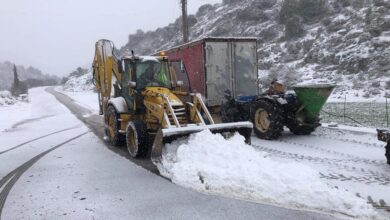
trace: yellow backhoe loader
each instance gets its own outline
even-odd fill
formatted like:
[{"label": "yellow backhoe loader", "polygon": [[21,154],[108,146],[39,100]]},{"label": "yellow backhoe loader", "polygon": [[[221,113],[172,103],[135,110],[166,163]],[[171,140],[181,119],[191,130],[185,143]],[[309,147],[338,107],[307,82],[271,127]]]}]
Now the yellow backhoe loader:
[{"label": "yellow backhoe loader", "polygon": [[[95,56],[93,62],[93,76],[99,98],[100,114],[104,115],[105,129],[108,140],[113,145],[120,145],[125,143],[131,157],[144,157],[150,154],[152,160],[156,165],[160,160],[165,144],[184,136],[207,129],[215,133],[221,133],[227,136],[236,131],[245,137],[245,141],[249,144],[253,125],[249,122],[240,122],[216,124],[210,114],[200,94],[190,92],[188,77],[182,62],[169,60],[162,54],[158,56],[135,56],[133,52],[128,56],[124,56],[120,59],[114,54],[115,50],[112,42],[108,40],[98,40],[95,45]],[[153,145],[148,144],[153,142]]]}]

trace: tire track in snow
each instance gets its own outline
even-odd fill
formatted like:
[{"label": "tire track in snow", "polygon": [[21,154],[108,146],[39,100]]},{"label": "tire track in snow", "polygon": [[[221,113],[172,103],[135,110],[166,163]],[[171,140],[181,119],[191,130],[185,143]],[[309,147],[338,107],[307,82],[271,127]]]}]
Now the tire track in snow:
[{"label": "tire track in snow", "polygon": [[[144,158],[134,158],[130,156],[128,152],[123,146],[115,147],[108,143],[104,138],[105,134],[104,135],[103,129],[104,125],[103,120],[99,115],[95,115],[91,110],[79,105],[75,103],[73,99],[66,95],[62,93],[55,91],[53,87],[50,87],[44,90],[51,94],[56,98],[58,102],[62,104],[71,111],[73,115],[74,115],[90,129],[96,136],[100,138],[106,147],[113,152],[121,156],[126,158],[137,165],[142,167],[158,176],[162,177],[159,172],[156,166],[151,162],[150,157]],[[85,115],[90,115],[86,118]]]},{"label": "tire track in snow", "polygon": [[90,132],[88,131],[87,131],[65,141],[39,154],[29,160],[17,168],[12,171],[3,178],[0,181],[0,218],[1,220],[1,215],[3,210],[6,199],[10,191],[17,181],[23,174],[25,172],[34,164],[40,159],[47,154],[56,149],[70,142],[79,138],[84,135],[85,135]]},{"label": "tire track in snow", "polygon": [[[274,149],[252,144],[252,146],[258,149],[279,157],[289,159],[306,160],[310,162],[318,163],[327,165],[331,165],[352,171],[358,171],[366,175],[366,177],[346,176],[342,174],[325,174],[320,172],[320,178],[331,179],[329,180],[351,181],[360,182],[368,185],[374,183],[387,186],[390,185],[390,177],[384,174],[383,174],[369,170],[366,170],[362,168],[359,170],[354,167],[350,167],[346,165],[342,165],[337,162],[329,161],[327,160],[333,160],[330,158],[323,158],[308,156],[292,153],[281,151]],[[379,199],[379,203],[375,202],[374,201],[371,196],[368,196],[366,200],[368,204],[372,205],[375,209],[382,210],[387,211],[385,212],[390,212],[390,206],[386,204],[386,203],[383,199]],[[362,198],[359,193],[356,193],[357,196]]]},{"label": "tire track in snow", "polygon": [[[335,140],[340,141],[346,143],[360,144],[366,146],[366,147],[383,148],[383,146],[382,144],[372,143],[365,142],[351,139],[347,138],[343,138],[335,137],[335,135],[331,136],[333,135],[325,134],[320,134],[314,133],[310,135],[312,135],[318,137],[323,137],[323,138]],[[340,134],[337,134],[337,136],[340,136]]]},{"label": "tire track in snow", "polygon": [[347,171],[354,172],[359,172],[363,174],[367,177],[374,179],[378,184],[386,184],[387,180],[390,179],[390,177],[386,174],[375,171],[369,170],[370,169],[359,168],[352,166],[350,166],[343,164],[346,160],[340,159],[327,158],[323,158],[311,156],[307,156],[295,153],[291,153],[270,148],[258,145],[251,144],[259,150],[264,151],[271,154],[281,158],[300,160],[304,160],[313,163],[328,165],[334,167],[340,168]]},{"label": "tire track in snow", "polygon": [[390,179],[389,177],[381,176],[383,177],[363,176],[357,176],[347,175],[335,173],[329,173],[327,174],[320,172],[320,178],[322,178],[330,180],[347,181],[351,181],[356,182],[363,183],[367,185],[375,183],[380,185],[384,185],[385,186],[390,185]]},{"label": "tire track in snow", "polygon": [[[357,163],[363,163],[371,165],[382,166],[382,165],[387,162],[384,160],[371,160],[359,157],[351,154],[339,152],[338,151],[330,150],[320,147],[315,146],[313,145],[295,142],[294,141],[278,140],[279,142],[284,143],[305,147],[305,148],[317,150],[325,153],[332,154],[337,156],[346,157],[350,159],[333,159],[336,160],[345,161],[349,161]],[[288,140],[292,140],[292,138],[285,138]]]},{"label": "tire track in snow", "polygon": [[[371,205],[375,208],[381,210],[383,210],[387,212],[390,212],[390,206],[388,205],[387,204],[383,199],[379,199],[379,201],[377,202],[374,201],[371,196],[367,196],[367,203]],[[361,198],[362,198],[360,194],[358,193],[356,193],[356,196],[360,197]]]},{"label": "tire track in snow", "polygon": [[45,135],[41,136],[35,138],[22,143],[8,149],[0,152],[0,155],[13,150],[23,146],[27,144],[44,138],[47,137],[63,132],[74,129],[82,127],[81,126],[81,125],[79,126],[75,126],[68,128],[59,130]]},{"label": "tire track in snow", "polygon": [[43,116],[35,118],[26,119],[16,123],[9,129],[7,130],[8,132],[12,130],[17,128],[17,127],[21,125],[30,123],[41,120],[42,119],[44,119],[56,116],[57,115],[47,115]]}]

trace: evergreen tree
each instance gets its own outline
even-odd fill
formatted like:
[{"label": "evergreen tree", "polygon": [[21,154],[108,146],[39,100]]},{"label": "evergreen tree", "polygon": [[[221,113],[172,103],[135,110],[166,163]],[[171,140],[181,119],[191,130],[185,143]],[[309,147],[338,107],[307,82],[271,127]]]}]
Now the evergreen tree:
[{"label": "evergreen tree", "polygon": [[16,97],[20,95],[20,94],[24,94],[28,93],[28,89],[26,84],[22,82],[19,81],[16,65],[14,65],[13,68],[14,76],[14,80],[13,84],[11,88],[11,94]]},{"label": "evergreen tree", "polygon": [[16,70],[16,65],[13,65],[14,80],[13,84],[11,88],[11,92],[13,96],[19,96],[20,92],[19,91],[19,82],[20,84],[18,77],[17,68]]}]

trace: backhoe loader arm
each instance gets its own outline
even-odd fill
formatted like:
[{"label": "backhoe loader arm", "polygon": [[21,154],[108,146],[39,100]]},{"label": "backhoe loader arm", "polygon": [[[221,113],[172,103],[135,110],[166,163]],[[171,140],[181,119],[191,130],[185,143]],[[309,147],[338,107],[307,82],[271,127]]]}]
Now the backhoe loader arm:
[{"label": "backhoe loader arm", "polygon": [[103,40],[96,41],[95,48],[95,54],[93,62],[93,73],[94,83],[99,96],[99,102],[100,114],[104,114],[106,110],[108,101],[112,95],[112,90],[113,84],[117,81],[121,82],[121,75],[120,71],[118,67],[118,60],[114,54],[114,46],[112,42],[108,40]]}]

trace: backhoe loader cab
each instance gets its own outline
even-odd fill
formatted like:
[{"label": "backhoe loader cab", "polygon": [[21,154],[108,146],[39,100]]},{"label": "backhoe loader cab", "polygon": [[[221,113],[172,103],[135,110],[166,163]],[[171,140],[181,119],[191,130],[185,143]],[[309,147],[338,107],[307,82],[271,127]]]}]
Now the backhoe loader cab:
[{"label": "backhoe loader cab", "polygon": [[150,153],[154,163],[159,163],[165,144],[181,137],[207,129],[215,133],[232,133],[237,132],[244,136],[247,143],[249,143],[253,125],[249,122],[215,124],[200,94],[191,93],[187,74],[181,61],[170,61],[164,56],[126,56],[121,59],[117,58],[113,52],[114,48],[112,42],[107,40],[99,40],[96,44],[95,56],[93,64],[93,72],[94,80],[99,96],[99,101],[101,112],[104,116],[106,134],[109,141],[114,145],[125,143],[131,156],[136,157],[143,157]]},{"label": "backhoe loader cab", "polygon": [[129,76],[127,80],[130,85],[133,81],[133,84],[137,90],[141,90],[147,87],[162,87],[170,89],[172,88],[171,74],[175,74],[169,69],[169,64],[167,59],[163,57],[140,57],[136,58],[132,58],[123,60],[125,64],[125,75]]}]

